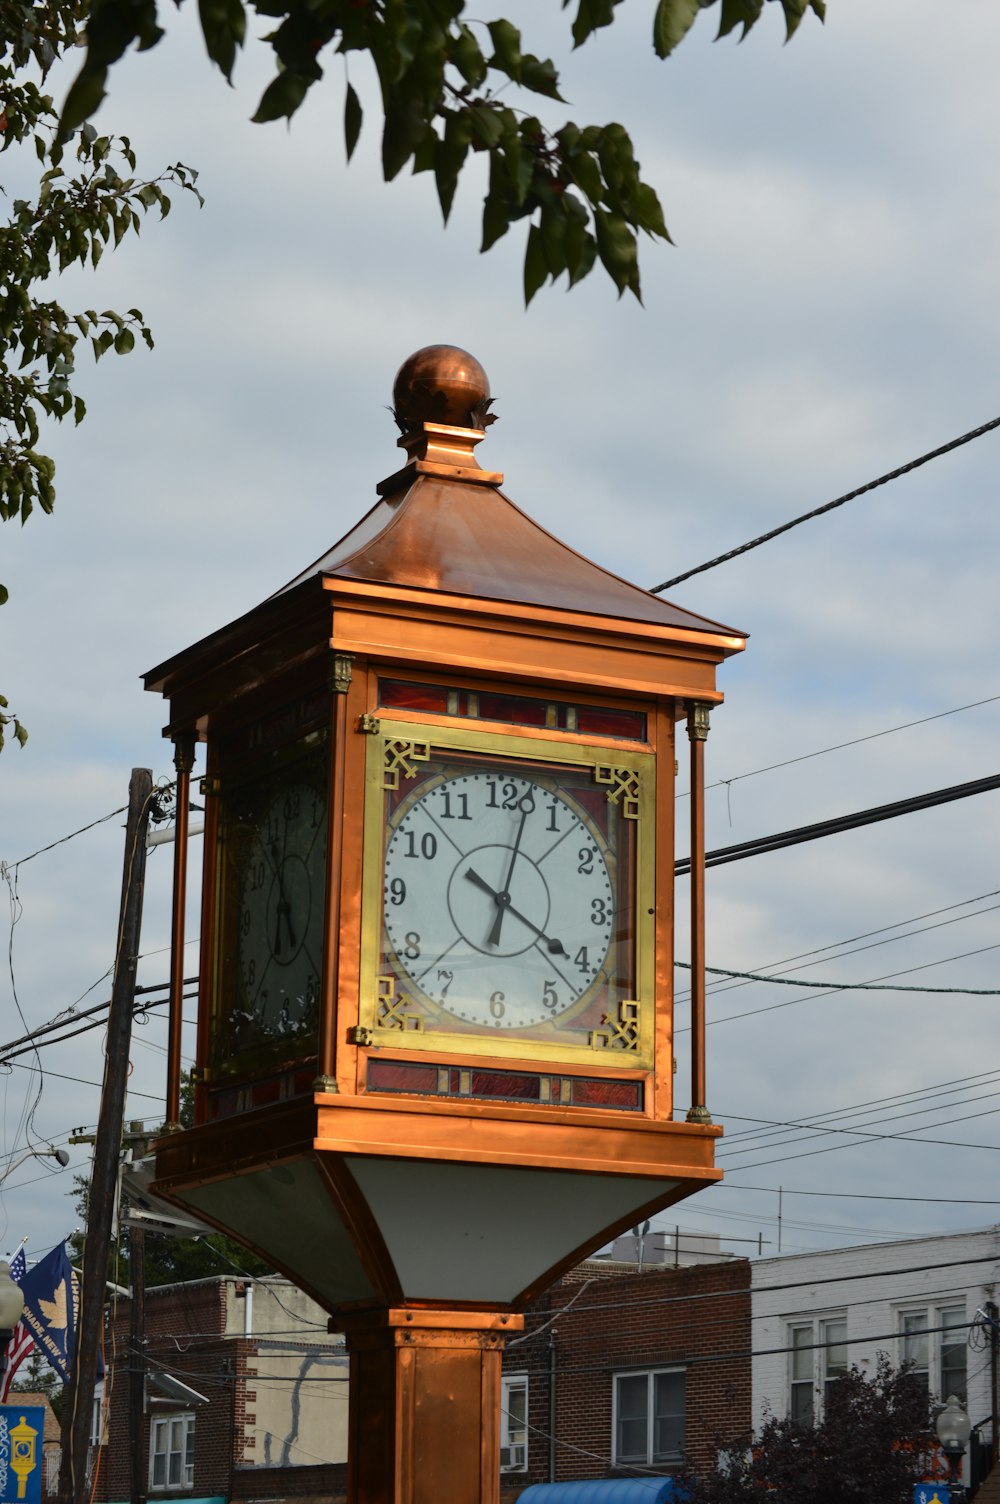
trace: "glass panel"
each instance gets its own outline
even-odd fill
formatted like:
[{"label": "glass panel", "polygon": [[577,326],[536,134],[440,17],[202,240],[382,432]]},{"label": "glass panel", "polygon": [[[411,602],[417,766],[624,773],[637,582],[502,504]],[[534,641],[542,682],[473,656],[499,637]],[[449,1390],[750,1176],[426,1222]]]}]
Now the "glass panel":
[{"label": "glass panel", "polygon": [[517,724],[541,727],[546,724],[546,702],[523,697],[505,696],[483,693],[479,697],[479,714],[482,719],[494,720],[509,724]]},{"label": "glass panel", "polygon": [[903,1335],[902,1352],[903,1362],[912,1366],[916,1375],[928,1381],[929,1347],[927,1330],[928,1322],[926,1311],[905,1313],[901,1322]]},{"label": "glass panel", "polygon": [[964,1307],[954,1307],[939,1311],[939,1323],[947,1329],[941,1333],[941,1381],[939,1399],[946,1400],[951,1393],[964,1401],[967,1390],[967,1343],[966,1320]]},{"label": "glass panel", "polygon": [[793,1380],[808,1380],[812,1382],[814,1361],[813,1352],[813,1329],[811,1325],[796,1327],[791,1330],[791,1368]]},{"label": "glass panel", "polygon": [[654,1376],[654,1413],[653,1456],[651,1460],[655,1462],[680,1455],[684,1451],[685,1407],[685,1374],[681,1372],[671,1373],[659,1373]]},{"label": "glass panel", "polygon": [[524,1443],[526,1439],[526,1410],[527,1394],[526,1385],[519,1384],[508,1387],[505,1401],[507,1434],[509,1443],[515,1445]]},{"label": "glass panel", "polygon": [[379,697],[380,705],[388,708],[411,709],[425,712],[445,714],[449,713],[449,692],[446,687],[416,684],[400,681],[381,680],[379,684]]},{"label": "glass panel", "polygon": [[578,706],[577,711],[577,728],[580,733],[586,735],[590,734],[629,739],[644,740],[646,733],[645,717],[642,713],[585,706]]},{"label": "glass panel", "polygon": [[821,1323],[821,1340],[829,1345],[823,1350],[825,1378],[829,1381],[845,1375],[848,1367],[846,1340],[847,1336],[847,1320],[828,1320]]},{"label": "glass panel", "polygon": [[793,1382],[791,1386],[790,1402],[790,1416],[792,1420],[806,1426],[811,1426],[814,1420],[813,1389],[812,1381],[804,1382]]},{"label": "glass panel", "polygon": [[617,1434],[616,1461],[647,1461],[648,1407],[648,1378],[645,1374],[621,1377],[617,1381]]}]

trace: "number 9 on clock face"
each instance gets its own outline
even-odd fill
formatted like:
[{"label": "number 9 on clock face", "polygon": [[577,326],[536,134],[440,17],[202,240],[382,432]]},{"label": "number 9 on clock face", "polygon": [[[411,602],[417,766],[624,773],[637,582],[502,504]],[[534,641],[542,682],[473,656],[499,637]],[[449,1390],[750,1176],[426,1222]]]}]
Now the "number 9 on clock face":
[{"label": "number 9 on clock face", "polygon": [[383,961],[431,1029],[549,1032],[573,1020],[593,1026],[630,969],[632,924],[623,895],[630,889],[620,847],[630,842],[616,811],[588,769],[551,769],[520,765],[491,766],[471,760],[445,763],[402,791],[389,816],[383,870]]}]

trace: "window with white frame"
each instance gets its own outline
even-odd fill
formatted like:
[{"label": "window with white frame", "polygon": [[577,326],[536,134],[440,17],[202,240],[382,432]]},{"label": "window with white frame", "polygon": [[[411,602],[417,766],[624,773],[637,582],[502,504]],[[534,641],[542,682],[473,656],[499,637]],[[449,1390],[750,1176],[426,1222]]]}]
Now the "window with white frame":
[{"label": "window with white frame", "polygon": [[847,1373],[847,1323],[844,1314],[832,1314],[821,1318],[790,1323],[787,1331],[789,1356],[789,1417],[805,1425],[814,1425],[825,1409],[831,1385]]},{"label": "window with white frame", "polygon": [[191,1412],[153,1419],[150,1434],[150,1489],[155,1490],[190,1488],[193,1484],[194,1462],[195,1418]]},{"label": "window with white frame", "polygon": [[528,1395],[528,1379],[526,1375],[503,1376],[501,1384],[500,1469],[502,1473],[522,1472],[527,1470],[528,1462],[527,1431]]},{"label": "window with white frame", "polygon": [[683,1455],[685,1430],[685,1371],[681,1367],[617,1374],[614,1379],[614,1461],[617,1466],[648,1465],[679,1461]]},{"label": "window with white frame", "polygon": [[900,1331],[900,1362],[910,1367],[912,1372],[921,1380],[933,1398],[944,1402],[953,1393],[964,1403],[967,1391],[967,1321],[964,1302],[944,1305],[906,1308],[899,1313]]}]

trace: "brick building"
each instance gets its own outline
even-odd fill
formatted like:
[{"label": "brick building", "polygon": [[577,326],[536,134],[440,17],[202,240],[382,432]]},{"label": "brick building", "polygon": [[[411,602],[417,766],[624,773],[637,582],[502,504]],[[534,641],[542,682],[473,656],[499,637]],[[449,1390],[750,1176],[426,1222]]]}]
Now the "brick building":
[{"label": "brick building", "polygon": [[[340,1337],[328,1335],[326,1314],[290,1283],[274,1276],[260,1281],[225,1277],[151,1289],[146,1295],[145,1410],[141,1443],[150,1499],[219,1497],[235,1501],[280,1497],[336,1503],[345,1497],[347,1441],[347,1360]],[[129,1437],[130,1301],[120,1296],[110,1313],[105,1350],[107,1399],[100,1420],[95,1413],[96,1504],[129,1498]]]},{"label": "brick building", "polygon": [[589,1261],[567,1275],[528,1311],[524,1337],[509,1344],[504,1357],[502,1496],[511,1502],[528,1483],[593,1479],[653,1472],[665,1474],[711,1468],[719,1446],[747,1431],[751,1423],[750,1265],[746,1259],[726,1258],[683,1268]]}]

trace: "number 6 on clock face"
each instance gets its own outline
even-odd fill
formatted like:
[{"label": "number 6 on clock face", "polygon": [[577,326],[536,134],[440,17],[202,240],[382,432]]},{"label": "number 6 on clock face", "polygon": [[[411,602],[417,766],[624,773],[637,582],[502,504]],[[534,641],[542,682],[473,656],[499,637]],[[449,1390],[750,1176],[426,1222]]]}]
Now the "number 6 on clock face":
[{"label": "number 6 on clock face", "polygon": [[620,969],[622,938],[632,936],[631,916],[620,913],[622,881],[617,847],[620,823],[588,771],[487,764],[454,758],[426,776],[399,802],[389,819],[383,869],[384,960],[433,1029],[537,1030],[585,1012],[597,995],[606,999]]}]

